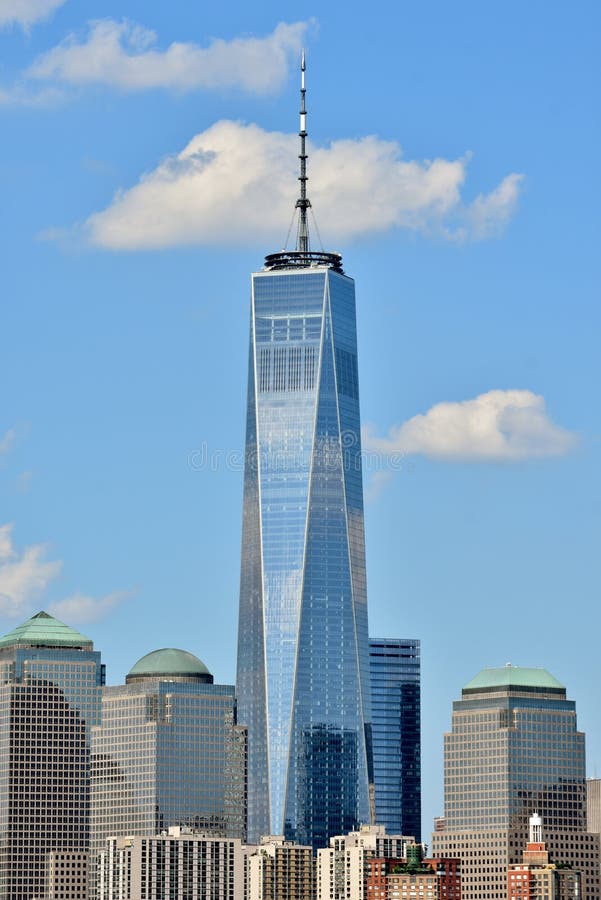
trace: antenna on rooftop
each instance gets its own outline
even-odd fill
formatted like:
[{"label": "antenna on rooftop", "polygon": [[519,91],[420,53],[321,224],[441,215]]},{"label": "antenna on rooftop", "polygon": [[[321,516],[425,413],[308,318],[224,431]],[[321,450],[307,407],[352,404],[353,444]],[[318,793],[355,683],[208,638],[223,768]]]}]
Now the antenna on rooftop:
[{"label": "antenna on rooftop", "polygon": [[300,174],[299,178],[300,184],[300,196],[296,203],[296,207],[299,211],[299,215],[296,250],[307,253],[310,249],[307,210],[311,207],[311,203],[307,196],[307,164],[306,141],[307,134],[306,125],[306,97],[305,74],[306,67],[305,60],[305,53],[304,48],[301,55],[301,101],[299,138],[300,136]]},{"label": "antenna on rooftop", "polygon": [[[307,161],[306,140],[307,136],[306,117],[305,50],[301,55],[301,101],[299,138],[300,136],[300,173],[299,177],[300,187],[300,195],[295,204],[294,213],[283,250],[275,253],[267,254],[265,258],[265,270],[296,269],[314,267],[325,267],[343,275],[342,258],[339,253],[324,251],[323,246],[317,251],[310,251],[308,212],[310,209],[314,219],[315,229],[321,245],[321,240],[313,212],[312,205],[307,195]],[[286,249],[296,213],[298,209],[298,217],[296,246],[294,250]]]}]

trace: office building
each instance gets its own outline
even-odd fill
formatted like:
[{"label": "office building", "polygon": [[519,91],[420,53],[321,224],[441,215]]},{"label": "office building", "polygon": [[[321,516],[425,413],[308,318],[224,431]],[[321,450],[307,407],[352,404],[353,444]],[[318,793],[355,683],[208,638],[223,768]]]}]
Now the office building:
[{"label": "office building", "polygon": [[148,838],[178,824],[227,837],[244,839],[246,815],[246,730],[236,724],[234,686],[213,684],[213,677],[201,660],[186,651],[169,648],[150,652],[135,664],[127,676],[125,685],[105,687],[102,698],[102,724],[92,730],[92,874],[95,877],[96,856],[104,848],[107,837],[134,835]]},{"label": "office building", "polygon": [[257,842],[261,834],[278,834],[315,848],[326,845],[330,836],[373,820],[369,661],[354,281],[344,273],[340,254],[309,249],[303,66],[302,83],[299,221],[296,249],[267,255],[264,268],[252,276],[237,678],[239,718],[249,729],[249,840]]},{"label": "office building", "polygon": [[261,839],[260,846],[254,848],[246,847],[246,883],[245,900],[314,900],[314,862],[312,848],[285,841],[284,836],[266,836]]},{"label": "office building", "polygon": [[45,896],[51,855],[60,851],[64,873],[61,885],[61,900],[83,900],[81,874],[85,869],[90,842],[90,729],[98,724],[100,716],[100,697],[104,674],[99,652],[95,651],[91,640],[44,612],[40,612],[0,639],[0,900],[31,900]]},{"label": "office building", "polygon": [[508,900],[581,900],[581,875],[568,864],[552,862],[543,838],[542,819],[535,813],[529,820],[529,840],[524,850],[522,862],[508,865]]},{"label": "office building", "polygon": [[589,778],[586,783],[587,791],[587,823],[588,831],[599,834],[601,831],[601,778]]},{"label": "office building", "polygon": [[194,831],[174,825],[160,835],[148,836],[110,837],[99,856],[98,900],[241,900],[244,896],[244,855],[240,839],[227,838]]},{"label": "office building", "polygon": [[49,852],[46,862],[47,880],[43,900],[89,900],[88,888],[89,884],[89,853],[58,850]]},{"label": "office building", "polygon": [[370,669],[376,822],[385,826],[388,832],[414,835],[417,842],[421,841],[421,737],[420,714],[420,641],[414,639],[370,638]]},{"label": "office building", "polygon": [[455,856],[461,859],[463,900],[506,900],[508,865],[520,862],[528,833],[528,820],[537,811],[545,823],[545,841],[552,858],[569,864],[582,875],[582,895],[589,900],[599,899],[599,836],[586,832],[585,736],[578,731],[575,702],[567,699],[565,687],[545,669],[509,666],[483,670],[463,688],[461,699],[453,703],[452,730],[444,739],[444,784],[445,806],[444,829],[432,834],[432,856]]}]

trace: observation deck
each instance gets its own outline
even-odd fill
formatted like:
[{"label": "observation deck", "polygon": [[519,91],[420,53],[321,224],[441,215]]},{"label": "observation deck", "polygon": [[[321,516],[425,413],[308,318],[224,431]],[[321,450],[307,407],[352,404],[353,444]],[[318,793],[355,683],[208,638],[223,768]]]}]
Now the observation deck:
[{"label": "observation deck", "polygon": [[276,270],[318,267],[327,267],[340,274],[344,274],[342,266],[342,254],[332,252],[303,250],[285,250],[270,254],[265,257],[265,268],[272,271]]}]

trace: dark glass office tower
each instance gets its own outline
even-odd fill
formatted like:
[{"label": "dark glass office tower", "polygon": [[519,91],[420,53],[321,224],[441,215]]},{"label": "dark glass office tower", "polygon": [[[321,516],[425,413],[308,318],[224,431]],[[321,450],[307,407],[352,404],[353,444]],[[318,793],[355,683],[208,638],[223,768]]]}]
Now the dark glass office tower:
[{"label": "dark glass office tower", "polygon": [[371,748],[368,638],[354,282],[343,272],[340,254],[310,250],[307,223],[304,81],[304,61],[301,118],[301,190],[296,249],[267,256],[263,270],[252,275],[237,681],[239,720],[249,728],[249,839],[256,842],[261,834],[279,834],[316,847],[370,819]]},{"label": "dark glass office tower", "polygon": [[413,639],[390,639],[370,638],[370,665],[376,822],[385,826],[389,834],[411,835],[421,842],[421,764],[420,691],[420,641]]}]

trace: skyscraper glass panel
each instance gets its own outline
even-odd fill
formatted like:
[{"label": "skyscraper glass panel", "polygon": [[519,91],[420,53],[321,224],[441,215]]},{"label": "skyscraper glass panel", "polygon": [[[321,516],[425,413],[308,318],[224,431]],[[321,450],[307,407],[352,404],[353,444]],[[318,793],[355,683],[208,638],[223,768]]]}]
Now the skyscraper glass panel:
[{"label": "skyscraper glass panel", "polygon": [[251,835],[285,832],[303,843],[325,844],[331,834],[342,833],[369,819],[368,772],[369,674],[354,289],[352,279],[323,265],[312,268],[269,270],[253,275],[239,642],[238,685],[240,720],[249,726],[249,826]]},{"label": "skyscraper glass panel", "polygon": [[386,826],[388,833],[410,835],[421,841],[421,762],[420,691],[420,641],[414,639],[370,638],[370,665],[376,822]]}]

